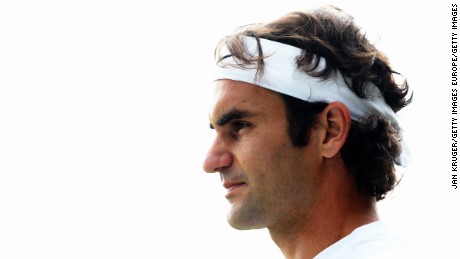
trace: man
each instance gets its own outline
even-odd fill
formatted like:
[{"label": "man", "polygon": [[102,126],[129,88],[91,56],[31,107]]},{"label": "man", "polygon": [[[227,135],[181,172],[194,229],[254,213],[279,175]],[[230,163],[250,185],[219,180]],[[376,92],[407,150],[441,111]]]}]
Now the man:
[{"label": "man", "polygon": [[210,127],[216,131],[216,138],[204,162],[204,170],[210,173],[219,172],[230,206],[228,221],[236,229],[268,228],[271,237],[287,258],[399,258],[402,245],[378,218],[376,203],[396,186],[395,164],[404,165],[406,151],[401,138],[401,130],[395,113],[409,103],[407,82],[400,86],[395,83],[392,70],[386,57],[367,40],[350,16],[337,8],[328,6],[305,12],[292,13],[270,23],[245,26],[220,41],[215,52],[218,68],[215,84],[216,100],[210,112]]}]

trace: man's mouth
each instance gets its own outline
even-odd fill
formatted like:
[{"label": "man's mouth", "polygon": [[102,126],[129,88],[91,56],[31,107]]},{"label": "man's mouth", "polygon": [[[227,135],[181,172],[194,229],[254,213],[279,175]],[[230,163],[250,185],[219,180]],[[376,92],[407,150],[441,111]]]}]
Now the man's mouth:
[{"label": "man's mouth", "polygon": [[246,184],[245,182],[224,182],[223,186],[227,189],[226,198],[230,198],[229,197],[234,195],[243,188]]}]

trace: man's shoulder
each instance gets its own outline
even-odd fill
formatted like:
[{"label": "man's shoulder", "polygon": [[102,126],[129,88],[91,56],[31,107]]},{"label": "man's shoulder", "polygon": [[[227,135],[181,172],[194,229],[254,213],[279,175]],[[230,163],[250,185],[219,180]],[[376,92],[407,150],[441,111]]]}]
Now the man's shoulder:
[{"label": "man's shoulder", "polygon": [[361,226],[348,235],[327,248],[315,257],[315,259],[351,258],[355,259],[382,258],[406,258],[407,248],[405,243],[395,232],[389,225],[381,221],[377,221],[372,223]]}]

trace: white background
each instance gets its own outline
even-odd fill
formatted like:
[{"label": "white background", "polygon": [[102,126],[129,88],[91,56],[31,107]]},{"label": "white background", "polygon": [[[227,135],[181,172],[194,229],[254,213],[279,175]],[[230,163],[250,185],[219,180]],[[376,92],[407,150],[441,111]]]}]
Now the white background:
[{"label": "white background", "polygon": [[309,8],[318,3],[332,3],[352,14],[373,40],[389,57],[395,69],[405,73],[414,92],[414,103],[400,114],[413,157],[411,166],[398,172],[405,174],[402,183],[379,207],[382,218],[395,225],[426,258],[459,258],[459,212],[459,191],[451,188],[450,95],[451,2],[367,1],[349,3],[318,1],[172,1],[165,3],[150,1],[18,1],[0,2],[0,258],[283,258],[265,230],[239,231],[231,229],[226,222],[227,205],[218,176],[202,173],[201,164],[212,138],[207,118],[214,47],[220,37],[245,24],[268,21],[291,11]]}]

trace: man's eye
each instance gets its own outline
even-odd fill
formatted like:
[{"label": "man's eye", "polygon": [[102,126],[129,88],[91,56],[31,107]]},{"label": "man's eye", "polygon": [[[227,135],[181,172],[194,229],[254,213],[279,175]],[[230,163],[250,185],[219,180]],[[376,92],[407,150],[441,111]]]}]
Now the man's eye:
[{"label": "man's eye", "polygon": [[246,123],[240,121],[236,121],[232,123],[232,128],[234,132],[238,132],[242,129],[248,127],[249,125],[250,124]]}]

